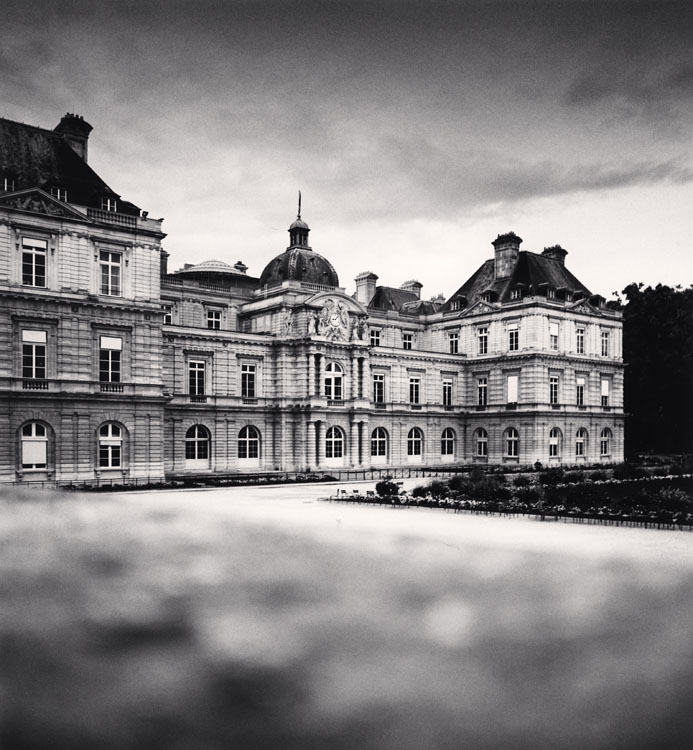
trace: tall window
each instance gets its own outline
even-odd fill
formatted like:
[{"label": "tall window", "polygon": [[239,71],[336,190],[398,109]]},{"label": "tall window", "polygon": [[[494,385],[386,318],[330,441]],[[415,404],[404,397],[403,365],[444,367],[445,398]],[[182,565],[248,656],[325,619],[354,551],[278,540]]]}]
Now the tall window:
[{"label": "tall window", "polygon": [[122,339],[119,337],[100,336],[99,363],[99,379],[101,383],[120,383],[121,379],[121,361]]},{"label": "tall window", "polygon": [[576,379],[576,404],[579,406],[585,406],[585,377],[579,375]]},{"label": "tall window", "polygon": [[192,396],[201,396],[205,394],[206,366],[206,362],[202,360],[190,360],[188,363],[188,374],[189,394]]},{"label": "tall window", "polygon": [[413,346],[413,334],[409,333],[402,333],[402,343],[403,349],[407,350],[411,350]]},{"label": "tall window", "polygon": [[163,319],[163,325],[172,325],[173,309],[172,305],[162,305]]},{"label": "tall window", "polygon": [[373,399],[374,403],[384,403],[385,399],[385,375],[381,373],[373,373]]},{"label": "tall window", "polygon": [[207,310],[207,329],[218,330],[221,328],[221,311],[217,310]]},{"label": "tall window", "polygon": [[516,428],[511,427],[505,432],[506,454],[509,457],[519,457],[519,434]]},{"label": "tall window", "polygon": [[46,376],[46,331],[32,330],[22,330],[22,377],[26,380],[45,380]]},{"label": "tall window", "polygon": [[332,427],[327,430],[325,442],[325,455],[327,459],[333,458],[342,458],[344,454],[344,436],[341,430],[337,427]]},{"label": "tall window", "polygon": [[328,400],[343,400],[343,372],[342,367],[337,363],[331,362],[326,366],[325,385],[325,395]]},{"label": "tall window", "polygon": [[488,327],[481,327],[477,329],[478,351],[478,355],[483,355],[488,353]]},{"label": "tall window", "polygon": [[240,430],[238,438],[238,459],[257,459],[260,455],[260,435],[258,430],[253,426],[245,426]]},{"label": "tall window", "polygon": [[382,427],[378,427],[373,430],[371,437],[371,456],[378,457],[385,457],[387,454],[387,442],[388,438],[386,430]]},{"label": "tall window", "polygon": [[380,337],[381,333],[379,329],[370,329],[370,346],[380,346]]},{"label": "tall window", "polygon": [[453,332],[448,334],[449,353],[453,354],[457,354],[459,351],[459,333]]},{"label": "tall window", "polygon": [[121,269],[122,255],[119,253],[101,250],[100,255],[101,287],[101,294],[111,296],[121,296]]},{"label": "tall window", "polygon": [[210,454],[210,433],[203,425],[194,425],[187,430],[185,438],[185,455],[186,461],[199,461],[208,462]]},{"label": "tall window", "polygon": [[444,406],[452,406],[453,381],[448,379],[444,379],[442,383],[442,398]]},{"label": "tall window", "polygon": [[579,354],[585,354],[585,331],[584,327],[576,327],[576,352]]},{"label": "tall window", "polygon": [[559,380],[558,376],[551,376],[549,380],[549,387],[550,405],[557,405],[559,402]]},{"label": "tall window", "polygon": [[46,287],[46,265],[47,243],[45,240],[26,238],[22,238],[22,284],[26,286],[41,287]]},{"label": "tall window", "polygon": [[450,427],[443,430],[441,437],[441,455],[446,456],[453,456],[455,451],[455,432]]},{"label": "tall window", "polygon": [[611,442],[612,434],[610,429],[605,428],[601,431],[600,438],[600,455],[605,456],[610,455],[611,451]]},{"label": "tall window", "polygon": [[601,378],[601,405],[603,409],[609,406],[610,390],[610,380],[607,378]]},{"label": "tall window", "polygon": [[423,432],[418,428],[414,427],[408,432],[407,447],[407,452],[408,456],[422,456],[423,438]]},{"label": "tall window", "polygon": [[113,423],[105,423],[99,429],[99,467],[106,469],[121,468],[122,464],[122,432],[121,427]]},{"label": "tall window", "polygon": [[576,457],[584,457],[586,454],[586,446],[588,437],[588,433],[583,427],[577,430],[576,436],[575,453]]},{"label": "tall window", "polygon": [[256,364],[243,363],[241,366],[241,396],[244,398],[256,398]]},{"label": "tall window", "polygon": [[519,335],[518,324],[510,324],[508,327],[508,351],[517,351],[519,348]]},{"label": "tall window", "polygon": [[601,355],[604,357],[608,357],[610,353],[610,335],[609,331],[601,331]]},{"label": "tall window", "polygon": [[477,405],[482,406],[486,406],[488,402],[488,378],[485,376],[477,378]]},{"label": "tall window", "polygon": [[519,375],[507,375],[507,404],[516,404],[518,400],[518,387]]},{"label": "tall window", "polygon": [[551,322],[550,325],[550,349],[553,351],[557,351],[559,342],[559,324],[556,322]]},{"label": "tall window", "polygon": [[409,404],[420,404],[420,378],[416,378],[412,377],[409,381]]},{"label": "tall window", "polygon": [[476,456],[481,457],[488,457],[488,435],[485,429],[479,428],[475,433]]},{"label": "tall window", "polygon": [[42,424],[37,422],[31,422],[24,425],[21,430],[21,466],[23,470],[41,470],[47,468],[47,456],[48,436],[46,427]]},{"label": "tall window", "polygon": [[560,457],[561,432],[559,429],[554,427],[550,430],[549,435],[549,457]]}]

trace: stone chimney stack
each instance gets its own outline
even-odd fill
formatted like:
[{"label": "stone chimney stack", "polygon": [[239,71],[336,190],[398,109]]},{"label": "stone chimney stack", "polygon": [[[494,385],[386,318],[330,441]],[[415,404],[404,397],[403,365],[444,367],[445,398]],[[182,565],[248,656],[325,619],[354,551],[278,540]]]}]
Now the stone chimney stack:
[{"label": "stone chimney stack", "polygon": [[86,162],[88,161],[88,139],[93,127],[84,120],[82,116],[68,113],[61,119],[59,124],[54,128],[54,132],[61,134],[70,147]]},{"label": "stone chimney stack", "polygon": [[420,299],[421,295],[422,284],[416,280],[408,280],[401,285],[400,289],[405,291],[412,292]]},{"label": "stone chimney stack", "polygon": [[356,289],[354,296],[357,301],[366,307],[370,303],[374,296],[376,291],[376,283],[379,276],[369,271],[359,273],[355,279]]},{"label": "stone chimney stack", "polygon": [[495,278],[506,278],[511,276],[513,272],[519,256],[519,247],[523,240],[512,231],[498,236],[496,240],[492,243],[495,249]]},{"label": "stone chimney stack", "polygon": [[543,250],[542,255],[543,256],[556,261],[565,267],[565,256],[569,253],[559,245],[555,245],[553,246],[547,247]]},{"label": "stone chimney stack", "polygon": [[167,275],[168,271],[168,265],[169,253],[162,248],[160,251],[160,276],[163,277]]}]

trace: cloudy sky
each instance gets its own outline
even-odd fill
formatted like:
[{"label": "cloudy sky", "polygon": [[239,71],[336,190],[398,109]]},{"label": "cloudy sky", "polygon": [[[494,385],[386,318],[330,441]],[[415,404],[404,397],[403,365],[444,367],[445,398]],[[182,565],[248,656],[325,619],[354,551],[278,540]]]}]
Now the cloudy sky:
[{"label": "cloudy sky", "polygon": [[492,253],[491,240],[509,229],[524,237],[523,249],[537,252],[557,242],[569,251],[567,265],[592,290],[609,296],[632,281],[693,284],[693,137],[693,3],[571,0],[494,1],[292,0],[33,2],[4,1],[0,30],[0,116],[52,129],[67,110],[83,115],[92,125],[89,162],[113,189],[164,221],[171,267],[212,258],[245,262],[254,276],[286,246],[300,188],[313,249],[330,259],[350,293],[356,273],[372,269],[389,286],[415,277],[424,284],[423,295],[450,294]]}]

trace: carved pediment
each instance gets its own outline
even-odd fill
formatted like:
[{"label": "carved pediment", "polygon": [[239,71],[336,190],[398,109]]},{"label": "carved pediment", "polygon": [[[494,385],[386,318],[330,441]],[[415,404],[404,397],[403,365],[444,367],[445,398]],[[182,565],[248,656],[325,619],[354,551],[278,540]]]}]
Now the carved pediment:
[{"label": "carved pediment", "polygon": [[0,198],[0,208],[8,208],[33,213],[57,217],[77,219],[81,221],[90,222],[88,218],[68,205],[57,200],[39,188],[7,194]]},{"label": "carved pediment", "polygon": [[571,309],[573,312],[587,314],[593,314],[597,313],[596,309],[588,303],[583,301],[581,301],[573,305]]},{"label": "carved pediment", "polygon": [[365,322],[365,310],[352,298],[341,294],[319,293],[305,303],[314,309],[309,312],[308,325],[308,334],[322,336],[332,341],[364,340],[366,331]]}]

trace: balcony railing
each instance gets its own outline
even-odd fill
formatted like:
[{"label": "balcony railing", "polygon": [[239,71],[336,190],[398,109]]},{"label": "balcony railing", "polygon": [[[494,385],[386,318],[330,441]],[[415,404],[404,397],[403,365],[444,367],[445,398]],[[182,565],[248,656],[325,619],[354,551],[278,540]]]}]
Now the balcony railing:
[{"label": "balcony railing", "polygon": [[189,398],[191,403],[207,403],[208,399],[209,398],[205,395],[190,395]]},{"label": "balcony railing", "polygon": [[100,383],[100,391],[103,393],[120,393],[124,392],[124,385],[121,383]]},{"label": "balcony railing", "polygon": [[137,217],[120,213],[92,208],[87,208],[87,217],[108,223],[135,228],[137,225]]},{"label": "balcony railing", "polygon": [[258,399],[254,397],[242,397],[242,403],[245,405],[253,405],[258,403]]},{"label": "balcony railing", "polygon": [[343,400],[338,400],[340,399],[334,400],[328,399],[327,404],[328,406],[341,407],[345,405],[345,401]]},{"label": "balcony railing", "polygon": [[22,388],[25,390],[49,390],[49,381],[44,379],[23,379],[22,384]]}]

